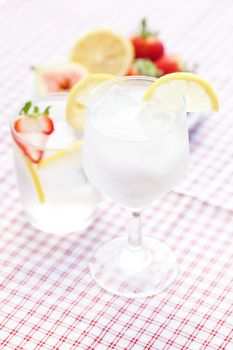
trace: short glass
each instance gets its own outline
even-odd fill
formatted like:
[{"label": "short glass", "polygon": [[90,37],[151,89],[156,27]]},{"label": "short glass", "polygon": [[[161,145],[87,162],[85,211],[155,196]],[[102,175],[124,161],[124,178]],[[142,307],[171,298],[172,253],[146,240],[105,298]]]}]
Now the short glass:
[{"label": "short glass", "polygon": [[[97,250],[90,263],[90,270],[93,277],[103,288],[114,294],[129,297],[145,297],[154,295],[167,288],[177,275],[177,265],[175,256],[168,246],[152,237],[142,237],[141,230],[141,214],[144,209],[169,191],[179,182],[186,172],[189,159],[189,148],[188,131],[184,100],[182,96],[179,110],[174,111],[168,106],[156,106],[157,110],[155,112],[153,103],[142,103],[143,94],[154,80],[153,78],[142,77],[123,77],[108,81],[101,84],[93,90],[88,101],[88,117],[86,123],[84,135],[83,165],[86,174],[91,183],[104,193],[126,208],[131,216],[131,222],[128,229],[128,237],[123,236],[106,243]],[[134,107],[139,113],[139,118],[145,128],[145,134],[138,129],[138,124],[133,121],[131,114],[136,113]],[[143,110],[137,110],[137,104],[141,106]]]},{"label": "short glass", "polygon": [[[21,197],[28,220],[34,227],[42,231],[60,235],[72,232],[80,232],[90,225],[93,220],[99,200],[99,193],[88,181],[83,171],[81,157],[81,142],[77,140],[82,138],[82,135],[78,135],[67,123],[65,119],[65,109],[67,97],[65,94],[50,94],[50,95],[32,100],[33,106],[37,105],[42,110],[49,105],[51,106],[51,116],[54,122],[56,135],[56,139],[50,135],[45,147],[40,146],[40,136],[34,134],[30,135],[30,143],[25,141],[21,134],[15,132],[13,124],[17,114],[14,115],[11,120],[11,131],[13,138],[13,150],[18,181]],[[38,164],[33,163],[25,154],[22,149],[24,148],[36,153],[41,152],[42,158]]]}]

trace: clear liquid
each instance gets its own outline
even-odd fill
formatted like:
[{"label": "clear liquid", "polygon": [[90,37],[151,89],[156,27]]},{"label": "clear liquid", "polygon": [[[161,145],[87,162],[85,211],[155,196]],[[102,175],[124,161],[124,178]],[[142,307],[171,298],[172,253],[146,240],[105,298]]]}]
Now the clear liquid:
[{"label": "clear liquid", "polygon": [[[45,203],[40,203],[32,178],[25,161],[25,157],[18,145],[14,143],[14,153],[19,186],[25,211],[31,224],[42,231],[58,234],[63,234],[76,231],[80,231],[87,227],[92,221],[99,199],[99,193],[88,181],[82,169],[81,152],[77,151],[64,155],[41,168],[33,164],[35,170],[40,180],[46,199]],[[56,148],[61,149],[77,140],[77,136],[65,121],[63,112],[58,108],[62,118],[55,121],[55,132],[50,136],[46,146],[50,148]],[[43,160],[52,156],[58,152],[46,150],[43,156]]]},{"label": "clear liquid", "polygon": [[185,113],[177,120],[177,113],[159,111],[155,113],[154,106],[143,106],[142,98],[150,82],[142,81],[135,81],[124,85],[123,81],[119,85],[104,91],[100,90],[93,98],[89,107],[89,117],[85,128],[83,161],[85,171],[90,181],[100,190],[121,204],[131,208],[142,208],[150,204],[172,189],[182,178],[186,170],[189,158],[189,149],[187,123]]}]

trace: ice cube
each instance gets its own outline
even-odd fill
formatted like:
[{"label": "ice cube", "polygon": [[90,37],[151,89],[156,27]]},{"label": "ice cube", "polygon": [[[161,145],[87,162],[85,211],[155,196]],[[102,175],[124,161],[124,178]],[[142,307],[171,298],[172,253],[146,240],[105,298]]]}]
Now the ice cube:
[{"label": "ice cube", "polygon": [[102,90],[105,88],[101,88],[101,91],[99,92],[100,96],[98,98],[98,91],[97,96],[98,100],[94,102],[93,106],[91,108],[95,114],[95,118],[108,118],[116,114],[123,112],[127,109],[137,104],[138,100],[128,93],[128,89],[124,89],[120,84],[115,83],[110,89],[106,85],[106,91]]},{"label": "ice cube", "polygon": [[151,103],[147,103],[142,106],[142,107],[137,119],[142,129],[146,134],[151,136],[154,135],[158,135],[170,129],[174,123],[176,119],[176,115],[175,113],[157,110],[155,109],[153,104]]}]

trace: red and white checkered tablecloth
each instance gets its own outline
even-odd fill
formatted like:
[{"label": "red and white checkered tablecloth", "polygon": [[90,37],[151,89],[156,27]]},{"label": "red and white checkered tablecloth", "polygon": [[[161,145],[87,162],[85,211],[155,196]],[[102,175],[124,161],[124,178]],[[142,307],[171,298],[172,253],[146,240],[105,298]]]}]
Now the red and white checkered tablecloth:
[{"label": "red and white checkered tablecloth", "polygon": [[[233,72],[232,22],[233,4],[231,0],[161,1],[144,0],[143,2],[116,0],[96,2],[89,0],[44,1],[0,0],[0,115],[1,120],[0,137],[0,349],[35,350],[39,349],[140,350],[221,350],[233,350],[233,191],[233,116],[231,112],[233,84],[231,80]],[[53,57],[65,56],[79,34],[95,27],[112,27],[126,33],[133,32],[141,16],[147,16],[153,26],[159,29],[170,51],[179,53],[189,62],[199,64],[198,71],[212,82],[220,96],[221,108],[219,113],[204,117],[191,133],[191,144],[192,158],[188,174],[176,191],[166,196],[145,212],[143,234],[153,235],[168,244],[177,254],[181,270],[178,279],[168,290],[152,298],[138,299],[129,299],[113,296],[104,291],[91,279],[87,266],[93,251],[103,242],[126,233],[127,225],[127,214],[112,202],[104,201],[92,226],[81,235],[74,234],[60,238],[37,231],[26,222],[20,201],[15,178],[10,147],[10,139],[6,119],[28,93],[27,83],[30,65],[48,61]]]}]

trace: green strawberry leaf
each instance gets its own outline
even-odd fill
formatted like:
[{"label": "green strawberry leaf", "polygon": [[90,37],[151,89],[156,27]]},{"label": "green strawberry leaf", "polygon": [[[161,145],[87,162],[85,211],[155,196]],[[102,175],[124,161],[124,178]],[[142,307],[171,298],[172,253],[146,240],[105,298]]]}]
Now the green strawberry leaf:
[{"label": "green strawberry leaf", "polygon": [[39,114],[40,110],[39,112],[39,107],[38,106],[34,106],[33,114]]},{"label": "green strawberry leaf", "polygon": [[43,114],[48,115],[49,115],[49,112],[51,108],[51,106],[47,106],[49,107],[46,107],[43,113]]},{"label": "green strawberry leaf", "polygon": [[30,101],[26,102],[25,104],[20,111],[19,115],[20,114],[28,114],[29,111],[32,105],[32,102]]},{"label": "green strawberry leaf", "polygon": [[27,101],[20,111],[20,113],[18,114],[22,115],[22,114],[26,115],[30,117],[36,117],[42,114],[49,115],[49,111],[51,107],[51,106],[46,107],[43,113],[41,113],[39,108],[38,106],[34,106],[33,110],[34,111],[30,113],[30,110],[32,106],[32,102],[31,101]]}]

